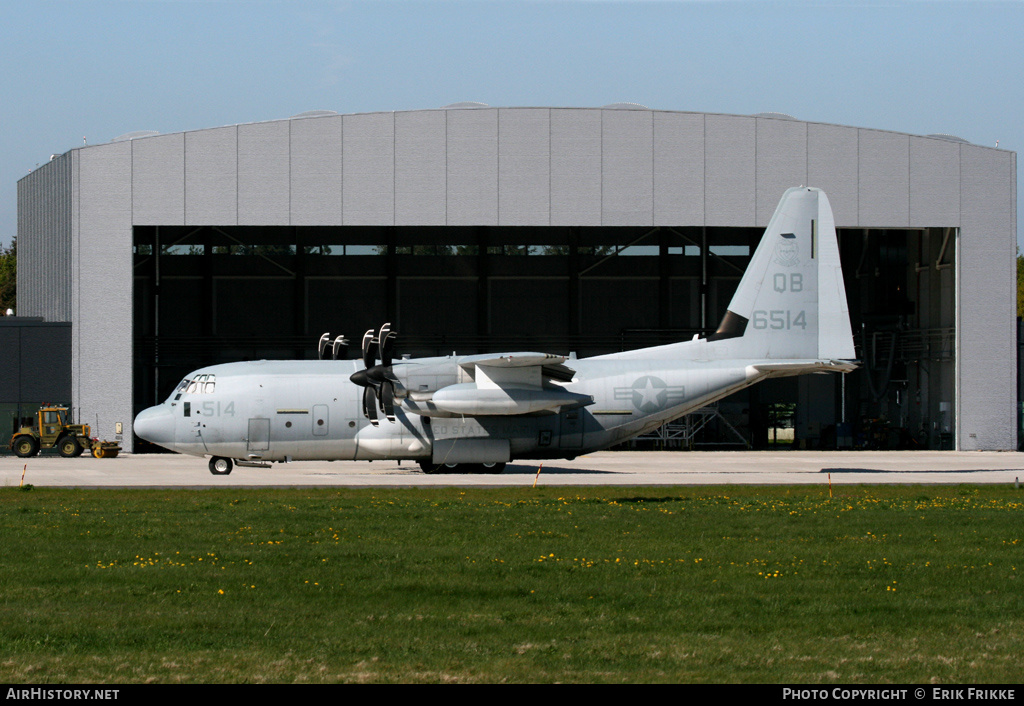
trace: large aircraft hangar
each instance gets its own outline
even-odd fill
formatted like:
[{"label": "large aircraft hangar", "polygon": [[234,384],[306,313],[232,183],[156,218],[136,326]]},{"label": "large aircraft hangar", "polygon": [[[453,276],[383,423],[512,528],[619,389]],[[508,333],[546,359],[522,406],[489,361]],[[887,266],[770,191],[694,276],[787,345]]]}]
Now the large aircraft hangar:
[{"label": "large aircraft hangar", "polygon": [[[528,350],[586,356],[685,339],[714,330],[782,193],[794,185],[820,186],[833,204],[860,367],[848,376],[821,375],[769,382],[726,404],[731,428],[752,447],[764,446],[774,406],[796,404],[796,445],[816,448],[870,445],[970,449],[1017,449],[1015,282],[1016,154],[943,135],[924,136],[803,121],[779,114],[747,116],[652,110],[631,103],[595,108],[495,108],[480,104],[458,104],[439,109],[356,114],[315,111],[280,120],[168,134],[135,133],[56,156],[18,182],[18,315],[71,323],[71,403],[101,439],[121,435],[126,450],[133,450],[132,421],[136,412],[165,398],[187,372],[207,364],[249,359],[314,358],[321,333],[347,334],[355,358],[363,332],[389,321],[399,333],[397,351],[413,355]],[[324,385],[352,385],[346,377]]]}]

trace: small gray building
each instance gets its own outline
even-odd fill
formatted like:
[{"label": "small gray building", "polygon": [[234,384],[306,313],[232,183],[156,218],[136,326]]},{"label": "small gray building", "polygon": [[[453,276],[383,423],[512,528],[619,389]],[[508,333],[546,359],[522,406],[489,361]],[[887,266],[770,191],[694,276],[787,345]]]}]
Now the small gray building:
[{"label": "small gray building", "polygon": [[322,110],[288,119],[163,135],[137,133],[59,155],[18,182],[19,314],[71,324],[71,402],[102,438],[113,438],[116,422],[125,423],[125,448],[132,449],[130,426],[136,411],[165,397],[186,372],[202,365],[240,359],[313,357],[320,333],[347,334],[356,347],[363,331],[390,320],[399,334],[399,353],[424,354],[524,349],[590,355],[686,338],[715,327],[781,194],[794,185],[824,188],[835,212],[861,369],[846,378],[818,376],[771,383],[740,398],[738,428],[757,446],[767,428],[766,409],[777,400],[797,403],[797,437],[811,447],[836,441],[966,449],[1017,449],[1015,313],[1016,154],[938,135],[923,136],[802,121],[780,115],[743,116],[651,110],[630,104],[595,108],[505,108],[463,103],[435,110],[344,115]]},{"label": "small gray building", "polygon": [[0,321],[0,449],[4,448],[20,425],[44,404],[68,404],[71,400],[70,348],[71,340],[71,324],[46,322],[39,317],[1,316]]}]

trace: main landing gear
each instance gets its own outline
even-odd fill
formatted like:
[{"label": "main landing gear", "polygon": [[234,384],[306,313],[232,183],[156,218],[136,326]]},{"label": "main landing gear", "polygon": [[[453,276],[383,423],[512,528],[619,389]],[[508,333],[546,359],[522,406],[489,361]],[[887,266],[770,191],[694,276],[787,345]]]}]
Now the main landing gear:
[{"label": "main landing gear", "polygon": [[443,473],[460,474],[498,474],[502,473],[506,465],[505,463],[478,463],[474,464],[460,463],[437,464],[425,460],[417,462],[425,474],[439,474]]}]

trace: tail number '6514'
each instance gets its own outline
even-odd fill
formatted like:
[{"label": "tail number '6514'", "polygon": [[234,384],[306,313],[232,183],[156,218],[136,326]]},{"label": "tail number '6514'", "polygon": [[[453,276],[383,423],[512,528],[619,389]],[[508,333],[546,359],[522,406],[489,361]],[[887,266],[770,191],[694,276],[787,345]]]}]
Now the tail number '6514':
[{"label": "tail number '6514'", "polygon": [[795,313],[789,310],[756,310],[753,312],[752,323],[754,329],[774,329],[779,330],[806,329],[807,325],[805,310],[801,310]]}]

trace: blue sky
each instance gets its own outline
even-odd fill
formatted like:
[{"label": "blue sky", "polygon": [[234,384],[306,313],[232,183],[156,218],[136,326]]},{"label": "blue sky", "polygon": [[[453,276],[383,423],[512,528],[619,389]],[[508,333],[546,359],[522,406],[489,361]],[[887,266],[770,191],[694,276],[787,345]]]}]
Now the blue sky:
[{"label": "blue sky", "polygon": [[[343,113],[433,108],[469,99],[497,106],[599,106],[615,102],[635,102],[657,109],[731,113],[784,112],[806,120],[923,134],[950,133],[974,143],[1022,152],[1024,137],[1024,0],[760,0],[603,0],[375,0],[109,0],[0,0],[0,244],[16,235],[16,181],[52,155],[138,130],[171,132],[283,118],[312,109],[329,109]],[[1018,241],[1024,240],[1024,224],[1018,223]]]}]

